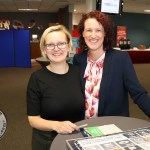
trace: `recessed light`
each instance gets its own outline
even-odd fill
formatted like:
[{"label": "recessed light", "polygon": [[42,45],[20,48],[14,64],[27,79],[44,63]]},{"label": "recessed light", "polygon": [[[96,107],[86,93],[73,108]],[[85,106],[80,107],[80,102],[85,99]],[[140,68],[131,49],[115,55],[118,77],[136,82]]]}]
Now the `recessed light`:
[{"label": "recessed light", "polygon": [[38,9],[17,9],[20,11],[38,11]]},{"label": "recessed light", "polygon": [[26,0],[29,1],[39,1],[39,2],[43,0]]},{"label": "recessed light", "polygon": [[144,10],[144,12],[150,12],[150,10]]}]

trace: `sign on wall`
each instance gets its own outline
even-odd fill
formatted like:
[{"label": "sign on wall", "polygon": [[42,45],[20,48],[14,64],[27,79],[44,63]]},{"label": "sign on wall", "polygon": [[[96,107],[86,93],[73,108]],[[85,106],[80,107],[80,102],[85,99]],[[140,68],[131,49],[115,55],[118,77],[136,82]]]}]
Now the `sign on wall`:
[{"label": "sign on wall", "polygon": [[7,127],[7,123],[6,118],[3,112],[1,110],[0,113],[0,139],[4,134],[5,132]]},{"label": "sign on wall", "polygon": [[117,37],[116,41],[116,45],[119,46],[119,41],[122,39],[126,39],[127,34],[126,36],[127,32],[126,34],[127,30],[126,26],[117,26],[117,34],[116,39]]}]

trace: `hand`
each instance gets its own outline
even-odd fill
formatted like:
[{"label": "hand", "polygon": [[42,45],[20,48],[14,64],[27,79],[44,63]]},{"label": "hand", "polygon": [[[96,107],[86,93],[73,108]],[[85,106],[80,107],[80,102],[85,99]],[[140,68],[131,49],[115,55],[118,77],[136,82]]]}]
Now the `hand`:
[{"label": "hand", "polygon": [[78,126],[69,121],[63,121],[61,122],[56,122],[55,125],[54,129],[55,128],[54,130],[58,133],[63,134],[67,134],[71,133],[76,130],[79,130]]}]

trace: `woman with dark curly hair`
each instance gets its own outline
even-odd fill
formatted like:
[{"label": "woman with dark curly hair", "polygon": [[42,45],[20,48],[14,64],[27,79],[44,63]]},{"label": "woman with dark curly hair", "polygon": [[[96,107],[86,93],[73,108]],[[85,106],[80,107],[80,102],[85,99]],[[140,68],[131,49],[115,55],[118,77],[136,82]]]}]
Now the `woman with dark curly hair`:
[{"label": "woman with dark curly hair", "polygon": [[79,36],[80,34],[79,40],[79,44],[81,49],[81,53],[75,55],[73,59],[73,64],[80,66],[80,74],[82,86],[82,90],[85,97],[85,117],[86,119],[99,116],[129,116],[129,108],[128,93],[134,101],[149,118],[150,116],[150,98],[147,94],[147,92],[140,84],[138,80],[131,60],[129,56],[128,52],[113,49],[113,33],[114,27],[113,23],[109,17],[109,16],[96,10],[83,15],[79,23],[78,28]]}]

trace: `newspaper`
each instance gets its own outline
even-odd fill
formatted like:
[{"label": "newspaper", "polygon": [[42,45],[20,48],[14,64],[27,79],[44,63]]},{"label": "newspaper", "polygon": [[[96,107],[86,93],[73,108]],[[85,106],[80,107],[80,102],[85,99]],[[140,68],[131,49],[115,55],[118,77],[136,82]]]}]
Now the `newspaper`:
[{"label": "newspaper", "polygon": [[67,145],[69,149],[70,150],[150,150],[150,127],[144,127],[146,128],[142,128],[131,130],[125,131],[123,132],[106,135],[102,136],[81,138],[76,139],[72,139],[66,140]]}]

